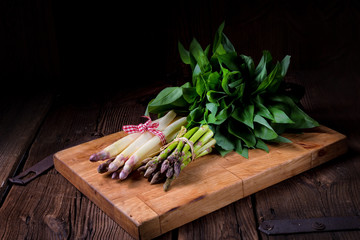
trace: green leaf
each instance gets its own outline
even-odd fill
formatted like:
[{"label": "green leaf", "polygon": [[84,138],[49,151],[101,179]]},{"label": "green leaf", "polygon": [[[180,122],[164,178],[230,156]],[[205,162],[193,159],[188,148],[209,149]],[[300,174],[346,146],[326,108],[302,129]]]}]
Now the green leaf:
[{"label": "green leaf", "polygon": [[208,114],[207,118],[207,122],[208,124],[212,124],[216,123],[216,114],[215,113],[211,113],[209,114]]},{"label": "green leaf", "polygon": [[295,122],[291,120],[285,112],[277,107],[273,106],[271,106],[270,105],[269,110],[272,114],[274,117],[274,122],[277,123],[283,123],[292,124]]},{"label": "green leaf", "polygon": [[210,45],[209,45],[205,48],[204,52],[205,56],[208,56],[209,55]]},{"label": "green leaf", "polygon": [[238,79],[240,80],[237,80],[228,84],[229,88],[235,88],[241,85],[241,84],[243,80],[242,79]]},{"label": "green leaf", "polygon": [[238,65],[236,61],[237,61],[237,54],[234,52],[229,52],[231,53],[226,53],[218,56],[217,58],[218,58],[220,64],[224,64],[232,71],[239,71],[239,69]]},{"label": "green leaf", "polygon": [[235,141],[235,150],[238,154],[242,154],[243,149],[241,141],[241,139],[237,138]]},{"label": "green leaf", "polygon": [[201,70],[199,65],[197,63],[194,67],[192,75],[192,83],[195,87],[196,83],[196,81],[198,77],[201,73]]},{"label": "green leaf", "polygon": [[249,73],[249,76],[252,78],[254,76],[255,72],[255,68],[253,59],[251,57],[244,55],[240,55],[240,56],[244,61],[246,66]]},{"label": "green leaf", "polygon": [[212,103],[206,103],[206,108],[212,113],[216,114],[218,110],[218,104]]},{"label": "green leaf", "polygon": [[285,56],[283,60],[281,62],[281,75],[283,78],[286,74],[290,63],[290,56],[286,55],[288,56]]},{"label": "green leaf", "polygon": [[188,123],[195,122],[199,123],[203,118],[204,113],[204,109],[200,107],[198,107],[196,108],[190,112],[187,118]]},{"label": "green leaf", "polygon": [[256,90],[253,94],[263,93],[263,92],[267,91],[271,92],[275,92],[279,86],[281,81],[282,81],[282,77],[280,75],[280,65],[281,64],[277,63],[274,68],[270,73],[270,74],[265,77],[261,82],[257,89]]},{"label": "green leaf", "polygon": [[257,95],[253,100],[257,109],[256,113],[270,120],[274,120],[274,118],[273,116],[268,109],[268,108],[265,107],[265,105],[263,105],[263,101],[259,95]]},{"label": "green leaf", "polygon": [[267,152],[268,154],[269,150],[269,149],[265,143],[265,142],[260,139],[257,139],[257,142],[255,146],[256,148],[261,149]]},{"label": "green leaf", "polygon": [[279,135],[278,136],[278,137],[274,139],[271,140],[271,142],[284,143],[292,143],[292,141],[286,138]]},{"label": "green leaf", "polygon": [[150,116],[149,111],[149,105],[155,100],[153,99],[151,100],[150,100],[148,104],[144,115],[146,116]]},{"label": "green leaf", "polygon": [[224,123],[223,122],[228,119],[229,115],[228,110],[229,109],[225,108],[221,110],[216,116],[216,121],[213,123],[217,125]]},{"label": "green leaf", "polygon": [[243,150],[241,154],[240,155],[247,159],[249,158],[248,153],[248,148],[243,148]]},{"label": "green leaf", "polygon": [[213,54],[216,55],[223,55],[223,54],[235,52],[235,48],[227,37],[223,32],[224,27],[225,23],[223,22],[219,27],[215,35],[213,46]]},{"label": "green leaf", "polygon": [[219,86],[221,81],[220,80],[220,74],[217,72],[211,72],[208,77],[207,80],[207,84],[209,89],[212,90],[216,90],[220,87],[217,86]]},{"label": "green leaf", "polygon": [[178,48],[181,60],[186,64],[190,64],[191,63],[190,60],[190,56],[189,51],[186,50],[183,45],[179,42],[178,43]]},{"label": "green leaf", "polygon": [[295,123],[288,127],[298,129],[308,128],[312,128],[320,125],[319,124],[319,123],[306,114],[304,111],[299,108],[293,100],[293,99],[288,96],[284,95],[279,95],[271,97],[271,100],[277,102],[287,104],[291,109],[290,117],[294,122]]},{"label": "green leaf", "polygon": [[236,87],[236,97],[237,95],[236,99],[241,99],[243,97],[245,88],[245,83],[241,83],[240,85]]},{"label": "green leaf", "polygon": [[202,48],[198,41],[194,38],[190,44],[190,48],[189,50],[191,55],[194,57],[202,72],[207,72],[209,69],[210,71],[210,64],[208,58]]},{"label": "green leaf", "polygon": [[297,106],[296,105],[291,109],[291,113],[290,115],[291,119],[293,119],[295,123],[294,124],[290,126],[290,128],[299,129],[308,128],[312,128],[320,125],[319,124],[319,123],[308,115],[302,110]]},{"label": "green leaf", "polygon": [[260,115],[258,114],[256,114],[254,118],[254,122],[258,123],[265,126],[266,127],[270,129],[272,129],[271,125],[267,122],[267,120]]},{"label": "green leaf", "polygon": [[254,147],[256,143],[256,139],[254,134],[251,130],[251,129],[242,124],[237,121],[229,121],[228,128],[228,132],[244,141],[248,148],[249,147]]},{"label": "green leaf", "polygon": [[262,65],[264,66],[260,69],[259,68],[259,72],[255,72],[255,82],[260,83],[267,77],[267,72],[266,65]]},{"label": "green leaf", "polygon": [[267,75],[267,65],[272,61],[272,57],[269,51],[265,50],[264,52],[263,50],[263,55],[258,65],[255,70],[255,81],[259,83],[263,81]]},{"label": "green leaf", "polygon": [[224,50],[225,48],[226,53],[230,53],[235,52],[235,49],[233,45],[224,33],[222,33],[222,43]]},{"label": "green leaf", "polygon": [[256,137],[266,140],[270,140],[275,138],[279,135],[277,133],[271,126],[267,121],[267,120],[260,115],[256,114],[254,118],[254,122],[258,124],[255,124],[255,128],[254,132]]},{"label": "green leaf", "polygon": [[[216,53],[218,50],[219,46],[221,43],[222,36],[224,27],[225,26],[225,22],[222,22],[222,23],[217,30],[217,31],[214,38],[213,49],[212,48],[213,53]],[[222,53],[220,52],[220,54],[224,54]]]},{"label": "green leaf", "polygon": [[222,133],[221,127],[219,126],[217,126],[216,129],[214,136],[215,141],[216,139],[216,144],[220,146],[223,149],[227,151],[229,150],[233,150],[235,147],[233,142],[229,137]]},{"label": "green leaf", "polygon": [[216,103],[218,102],[225,97],[226,97],[226,93],[224,92],[211,90],[207,92],[207,99],[209,102]]},{"label": "green leaf", "polygon": [[269,128],[264,125],[256,123],[254,127],[254,132],[256,137],[265,140],[270,140],[274,139],[278,137],[278,135],[271,127]]},{"label": "green leaf", "polygon": [[282,95],[278,94],[280,95],[271,96],[269,99],[272,101],[285,104],[291,107],[294,107],[296,105],[292,98],[288,96],[284,95]]},{"label": "green leaf", "polygon": [[177,107],[184,107],[188,104],[187,103],[183,97],[183,92],[181,87],[169,87],[162,90],[150,104],[149,102],[148,108],[148,112],[155,113],[159,113],[176,108]]},{"label": "green leaf", "polygon": [[253,120],[254,122],[254,105],[247,105],[243,108],[236,108],[232,114],[231,115],[233,118],[243,123],[253,129],[254,127]]},{"label": "green leaf", "polygon": [[182,88],[184,100],[185,99],[189,104],[194,103],[194,102],[198,96],[197,91],[196,93],[196,88],[194,87],[190,87],[186,88]]},{"label": "green leaf", "polygon": [[233,81],[237,81],[241,76],[239,71],[230,71],[224,68],[223,71],[223,78],[221,82],[222,90],[223,88],[224,92],[230,96],[233,96],[237,94],[237,92],[235,91],[231,92],[229,89],[229,83],[230,85]]},{"label": "green leaf", "polygon": [[223,157],[227,154],[233,151],[231,150],[225,150],[222,148],[217,144],[215,145],[215,149],[219,152],[222,157]]},{"label": "green leaf", "polygon": [[190,88],[191,86],[190,82],[187,82],[180,87],[182,88]]},{"label": "green leaf", "polygon": [[202,77],[200,76],[198,76],[196,84],[196,91],[199,96],[202,96],[203,94],[206,90],[205,83]]}]

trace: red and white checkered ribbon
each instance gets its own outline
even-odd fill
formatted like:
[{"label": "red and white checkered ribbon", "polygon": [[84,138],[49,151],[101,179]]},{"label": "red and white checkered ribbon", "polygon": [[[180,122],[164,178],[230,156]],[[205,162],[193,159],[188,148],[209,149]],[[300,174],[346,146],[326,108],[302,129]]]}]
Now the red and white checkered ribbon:
[{"label": "red and white checkered ribbon", "polygon": [[123,131],[127,132],[129,134],[136,133],[138,132],[143,133],[146,131],[148,131],[159,137],[163,145],[166,144],[166,140],[165,135],[161,131],[156,129],[159,125],[159,123],[152,123],[151,118],[147,116],[142,116],[148,119],[144,124],[134,125],[127,125],[123,126]]}]

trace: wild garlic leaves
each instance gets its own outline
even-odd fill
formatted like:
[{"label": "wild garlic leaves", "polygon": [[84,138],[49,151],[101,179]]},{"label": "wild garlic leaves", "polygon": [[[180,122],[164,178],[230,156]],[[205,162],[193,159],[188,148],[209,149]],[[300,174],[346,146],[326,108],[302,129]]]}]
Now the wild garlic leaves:
[{"label": "wild garlic leaves", "polygon": [[179,87],[170,87],[163,90],[148,105],[148,112],[161,114],[171,109],[187,114],[189,126],[196,124],[208,124],[215,133],[216,145],[217,150],[223,155],[233,150],[248,158],[248,148],[258,148],[269,151],[265,142],[290,142],[285,138],[280,136],[286,129],[298,129],[315,127],[319,124],[298,107],[299,99],[293,96],[290,91],[285,91],[285,84],[283,80],[287,72],[290,62],[290,56],[285,56],[281,62],[275,62],[269,51],[263,51],[263,56],[256,67],[251,57],[236,52],[234,47],[223,32],[224,23],[222,23],[216,33],[212,48],[209,44],[204,50],[196,39],[191,42],[188,51],[179,41],[178,46],[180,57],[184,63],[190,65],[192,72],[192,82]]}]

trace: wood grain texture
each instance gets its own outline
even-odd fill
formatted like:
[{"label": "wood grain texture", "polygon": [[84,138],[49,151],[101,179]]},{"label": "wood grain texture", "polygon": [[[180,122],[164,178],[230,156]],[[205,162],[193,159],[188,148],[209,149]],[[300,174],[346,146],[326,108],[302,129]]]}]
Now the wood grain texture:
[{"label": "wood grain texture", "polygon": [[[259,222],[271,219],[294,219],[339,216],[356,216],[360,214],[359,204],[360,189],[356,183],[360,177],[359,170],[360,158],[350,151],[344,155],[300,175],[280,183],[255,194],[257,218]],[[281,236],[277,236],[276,239],[357,239],[360,237],[360,231],[340,231],[336,232],[328,232],[313,234],[292,234]],[[260,234],[263,239],[273,239],[273,237],[269,237],[264,234]],[[350,183],[348,179],[352,179]]]},{"label": "wood grain texture", "polygon": [[[75,188],[54,169],[53,169],[24,186],[12,186],[0,210],[0,239],[7,239],[81,239],[85,238],[106,239],[133,239],[132,237],[80,192]],[[65,148],[69,144],[79,141],[88,141],[96,135],[102,135],[97,129],[102,129],[101,124],[97,124],[97,119],[101,118],[101,106],[90,102],[73,104],[56,102],[55,108],[50,111],[35,140],[30,149],[24,168],[25,169],[40,161],[45,156]]]},{"label": "wood grain texture", "polygon": [[5,99],[0,99],[0,170],[0,202],[2,202],[5,191],[8,186],[8,178],[13,176],[21,161],[35,137],[37,132],[49,109],[52,103],[52,96],[49,94],[40,95],[36,97],[35,97],[28,94],[20,96],[12,96]]},{"label": "wood grain texture", "polygon": [[247,239],[249,240],[258,239],[258,235],[256,229],[256,223],[254,218],[252,202],[250,196],[237,201],[219,210],[215,211],[192,222],[186,224],[178,229],[178,240],[195,239]]},{"label": "wood grain texture", "polygon": [[[216,154],[212,154],[198,159],[182,171],[181,175],[173,184],[170,191],[164,192],[161,185],[151,185],[136,172],[126,181],[111,180],[107,175],[98,174],[96,169],[99,163],[93,163],[88,160],[91,154],[100,150],[126,134],[122,132],[115,133],[59,152],[54,155],[55,168],[67,179],[135,238],[147,239],[155,237],[221,208],[258,191],[312,168],[314,160],[318,163],[327,161],[346,152],[345,136],[323,126],[322,126],[301,134],[285,135],[294,142],[290,144],[278,144],[271,146],[269,154],[258,150],[250,150],[249,159],[245,159],[239,155],[232,153],[223,158]],[[320,155],[316,152],[326,149]],[[321,157],[320,161],[316,160]]]},{"label": "wood grain texture", "polygon": [[[181,63],[177,49],[178,39],[188,48],[191,38],[196,37],[204,47],[212,40],[217,27],[222,21],[226,21],[225,32],[234,45],[237,51],[253,57],[257,64],[263,50],[268,49],[278,61],[287,54],[291,55],[291,62],[286,81],[299,83],[305,87],[306,93],[301,102],[308,113],[322,124],[345,134],[350,152],[342,157],[261,191],[167,233],[157,239],[217,239],[235,236],[235,239],[267,239],[265,235],[258,233],[255,225],[263,218],[289,218],[337,215],[359,215],[359,181],[360,127],[359,75],[360,63],[358,59],[360,36],[360,3],[355,0],[305,1],[247,1],[189,0],[164,3],[150,1],[146,3],[126,2],[127,10],[132,12],[132,16],[119,14],[119,9],[123,9],[124,2],[95,2],[38,0],[22,1],[5,0],[0,2],[0,80],[4,83],[0,97],[11,94],[14,102],[1,100],[8,111],[0,112],[0,129],[10,133],[19,131],[21,125],[26,127],[22,134],[16,134],[15,140],[5,134],[0,137],[0,163],[2,168],[4,159],[17,159],[30,149],[29,154],[24,156],[25,168],[35,163],[43,157],[89,135],[107,135],[120,130],[121,125],[138,121],[151,97],[143,97],[144,85],[151,87],[153,96],[162,89],[157,84],[162,81],[171,86],[178,86],[191,78],[190,68]],[[55,171],[49,171],[34,182],[24,187],[6,185],[12,189],[6,197],[0,212],[0,239],[52,239],[56,238],[83,239],[133,239],[99,208]],[[29,109],[21,107],[21,92],[37,97],[38,87],[44,88],[44,84],[51,89],[55,87],[79,98],[64,101],[83,105],[79,107],[68,105],[56,106],[58,113],[52,111],[37,135],[33,135],[32,122],[38,117],[36,101],[27,105]],[[357,232],[350,232],[273,236],[268,239],[359,239]],[[95,98],[106,95],[106,103],[99,107],[85,102],[81,97]],[[131,92],[124,88],[124,84],[132,87]],[[35,139],[23,145],[25,139]],[[129,64],[123,64],[125,58]],[[90,108],[96,108],[91,114]],[[43,218],[44,213],[50,216]]]}]

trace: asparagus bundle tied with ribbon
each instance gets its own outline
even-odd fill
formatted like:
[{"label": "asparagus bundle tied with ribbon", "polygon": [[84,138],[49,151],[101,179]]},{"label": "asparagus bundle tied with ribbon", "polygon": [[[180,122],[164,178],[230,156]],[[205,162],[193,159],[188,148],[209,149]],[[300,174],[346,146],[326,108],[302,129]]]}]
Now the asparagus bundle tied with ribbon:
[{"label": "asparagus bundle tied with ribbon", "polygon": [[127,125],[122,128],[130,135],[128,135],[115,142],[99,152],[90,156],[90,161],[95,162],[93,161],[107,160],[98,166],[98,173],[108,173],[112,174],[112,178],[116,178],[125,179],[130,173],[134,169],[140,166],[143,160],[149,157],[156,155],[161,147],[161,146],[175,138],[181,127],[187,124],[186,117],[180,117],[176,118],[176,113],[170,110],[166,115],[153,122],[147,116],[148,120],[145,124],[133,125]]}]

